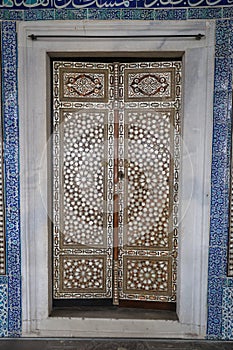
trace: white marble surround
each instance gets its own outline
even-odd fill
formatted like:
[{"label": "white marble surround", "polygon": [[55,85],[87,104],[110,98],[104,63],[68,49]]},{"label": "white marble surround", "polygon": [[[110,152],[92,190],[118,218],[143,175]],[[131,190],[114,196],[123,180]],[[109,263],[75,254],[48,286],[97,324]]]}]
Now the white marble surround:
[{"label": "white marble surround", "polygon": [[[36,22],[22,22],[18,24],[19,67],[20,149],[21,189],[21,230],[22,238],[23,336],[70,337],[131,337],[154,338],[158,337],[183,338],[201,338],[205,336],[207,312],[208,239],[209,235],[210,187],[212,128],[212,106],[214,63],[214,24],[210,21],[167,21],[163,22],[135,21],[40,21]],[[179,247],[177,321],[153,320],[132,320],[122,319],[49,317],[51,307],[49,241],[47,207],[49,193],[48,188],[48,163],[46,153],[48,142],[47,130],[49,117],[49,56],[102,56],[151,57],[182,56],[184,65],[183,78],[183,107],[182,160],[180,191],[180,236]],[[46,35],[100,35],[123,36],[118,39],[46,39],[33,41],[27,37],[31,34]],[[178,38],[176,39],[150,38],[146,35],[192,34],[206,34],[202,40]],[[126,39],[124,35],[145,35],[142,39]]]}]

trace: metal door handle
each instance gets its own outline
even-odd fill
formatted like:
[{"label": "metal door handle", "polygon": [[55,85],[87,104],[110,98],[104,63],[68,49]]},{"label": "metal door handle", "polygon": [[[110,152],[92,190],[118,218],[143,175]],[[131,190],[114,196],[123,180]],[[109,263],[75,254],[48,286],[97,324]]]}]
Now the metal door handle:
[{"label": "metal door handle", "polygon": [[121,181],[124,177],[124,175],[123,171],[119,171],[118,173],[118,177]]}]

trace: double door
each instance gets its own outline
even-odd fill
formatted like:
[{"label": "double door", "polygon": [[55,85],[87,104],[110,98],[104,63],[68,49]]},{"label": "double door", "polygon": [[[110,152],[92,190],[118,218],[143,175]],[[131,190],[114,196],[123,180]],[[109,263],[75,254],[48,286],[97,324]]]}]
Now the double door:
[{"label": "double door", "polygon": [[181,62],[177,61],[151,62],[110,62],[55,60],[52,65],[53,96],[52,129],[52,214],[53,278],[53,298],[87,300],[107,299],[117,306],[123,300],[151,302],[175,302],[177,285],[178,215],[180,152]]}]

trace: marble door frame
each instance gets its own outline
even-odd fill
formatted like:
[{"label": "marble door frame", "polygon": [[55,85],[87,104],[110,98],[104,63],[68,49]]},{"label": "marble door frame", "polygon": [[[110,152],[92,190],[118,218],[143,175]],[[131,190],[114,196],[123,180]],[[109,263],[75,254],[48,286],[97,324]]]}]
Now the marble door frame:
[{"label": "marble door frame", "polygon": [[[151,22],[147,21],[75,21],[51,21],[23,22],[18,24],[18,40],[19,62],[18,70],[19,88],[19,105],[21,189],[21,221],[22,243],[23,336],[118,337],[139,337],[143,338],[164,337],[178,338],[183,337],[204,337],[206,332],[207,312],[208,248],[209,240],[210,185],[212,138],[212,105],[214,70],[214,23],[210,21],[186,21]],[[49,57],[80,56],[122,56],[129,57],[133,55],[140,57],[182,57],[184,66],[183,99],[183,132],[182,137],[179,224],[180,231],[179,246],[177,309],[178,321],[137,319],[84,319],[80,317],[50,317],[51,305],[51,282],[48,277],[50,272],[50,251],[48,229],[48,179],[47,148],[49,141],[47,134],[49,110]],[[44,35],[102,35],[123,36],[115,39],[40,39],[33,41],[27,36],[31,34]],[[152,38],[147,35],[194,34],[199,33],[206,35],[202,40],[188,39],[178,39]],[[146,37],[140,39],[126,39],[125,35],[141,35]]]}]

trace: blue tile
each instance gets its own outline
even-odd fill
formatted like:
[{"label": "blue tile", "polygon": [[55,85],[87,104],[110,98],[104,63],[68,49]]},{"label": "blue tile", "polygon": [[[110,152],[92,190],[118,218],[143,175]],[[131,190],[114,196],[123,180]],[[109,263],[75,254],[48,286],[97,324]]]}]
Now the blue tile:
[{"label": "blue tile", "polygon": [[[214,236],[215,231],[217,236],[218,232],[217,234],[218,231],[222,232],[225,230],[226,230],[226,222],[224,212],[220,210],[216,213],[213,209],[211,215],[211,236],[210,240],[212,240],[212,231]],[[216,244],[213,244],[213,246],[222,246],[219,241],[219,240],[218,239]],[[217,206],[214,207],[217,208]],[[214,241],[214,238],[213,239]],[[219,245],[218,243],[219,242]]]},{"label": "blue tile", "polygon": [[10,10],[2,9],[4,10],[0,10],[0,19],[3,20],[23,20],[24,18],[24,11],[20,10]]},{"label": "blue tile", "polygon": [[55,10],[55,19],[58,20],[73,20],[77,19],[78,20],[87,19],[87,15],[88,11],[87,9],[71,10],[63,9],[59,9],[61,10]]},{"label": "blue tile", "polygon": [[46,20],[53,20],[54,18],[54,10],[52,9],[45,9],[41,10],[36,9],[32,9],[25,11],[24,17],[25,21],[29,21]]},{"label": "blue tile", "polygon": [[227,167],[229,164],[227,157],[226,158],[225,154],[219,154],[221,155],[216,155],[212,162],[213,168],[213,175],[212,184],[217,186],[222,185],[223,187],[223,191],[224,189],[228,190],[228,185],[226,188],[225,186],[226,182],[227,184],[229,180],[229,172]]},{"label": "blue tile", "polygon": [[8,282],[8,276],[4,275],[1,275],[0,278],[0,285],[3,284],[7,284]]},{"label": "blue tile", "polygon": [[228,20],[224,20],[220,21],[217,21],[216,30],[216,42],[215,53],[216,57],[228,57],[229,55],[229,33],[230,29],[229,22]]},{"label": "blue tile", "polygon": [[221,221],[216,219],[217,220],[212,220],[211,223],[210,231],[211,231],[209,244],[210,244],[211,247],[227,247],[228,239],[228,221],[229,219],[227,214]]},{"label": "blue tile", "polygon": [[5,197],[6,213],[6,234],[7,256],[8,289],[8,335],[19,336],[21,333],[21,280],[19,279],[21,273],[20,229],[19,200],[19,140],[18,117],[17,73],[17,47],[16,22],[5,21],[2,24],[2,77],[3,117],[4,160],[5,176],[5,187],[6,193]]},{"label": "blue tile", "polygon": [[135,19],[135,10],[133,9],[122,9],[121,12],[121,19],[124,20],[131,20]]},{"label": "blue tile", "polygon": [[231,277],[227,278],[227,286],[233,288],[233,278],[229,278]]},{"label": "blue tile", "polygon": [[218,91],[228,91],[229,86],[230,74],[230,60],[227,58],[216,58],[215,63],[215,92]]},{"label": "blue tile", "polygon": [[155,9],[155,15],[154,13],[155,19],[156,20],[185,20],[187,15],[187,11],[184,9],[170,9],[172,10],[162,9],[164,10]]},{"label": "blue tile", "polygon": [[230,118],[231,120],[231,115],[227,112],[229,108],[232,104],[231,93],[228,92],[230,91],[223,90],[219,90],[221,91],[216,91],[214,94],[214,123],[226,123]]},{"label": "blue tile", "polygon": [[121,19],[124,20],[153,20],[154,18],[154,10],[136,9],[122,9],[121,12]]},{"label": "blue tile", "polygon": [[121,10],[119,9],[88,9],[88,19],[95,20],[93,19],[100,20],[107,20],[120,19],[121,17]]},{"label": "blue tile", "polygon": [[226,171],[226,177],[223,182],[219,176],[218,175],[220,172],[217,170],[212,170],[212,182],[211,195],[212,195],[211,199],[211,203],[213,207],[211,211],[211,215],[217,215],[215,214],[221,215],[222,219],[223,218],[225,217],[222,215],[226,215],[226,209],[228,208],[228,204],[229,186],[228,181],[225,180],[228,179],[228,175],[229,171]]},{"label": "blue tile", "polygon": [[208,302],[209,306],[213,306],[222,307],[223,289],[223,279],[221,278],[215,278],[215,277],[209,279],[208,288]]},{"label": "blue tile", "polygon": [[208,309],[208,316],[207,331],[207,335],[209,339],[221,339],[222,333],[222,308],[217,306],[210,306]]},{"label": "blue tile", "polygon": [[[226,212],[225,205],[223,205],[219,204],[218,199],[222,195],[221,188],[218,188],[214,190],[212,192],[213,198],[211,202],[212,206],[211,211],[211,228],[216,231],[216,230],[220,228],[222,232],[223,231],[228,227],[228,222],[226,222]],[[214,195],[218,196],[217,197],[217,199],[214,198]]]},{"label": "blue tile", "polygon": [[[229,46],[229,55],[232,59],[233,57],[233,21],[230,21],[230,26],[229,35],[230,39]],[[231,9],[232,14],[231,18],[233,18],[233,5]]]},{"label": "blue tile", "polygon": [[0,287],[0,337],[4,337],[8,336],[8,291],[7,284],[1,284]]},{"label": "blue tile", "polygon": [[189,8],[188,11],[188,19],[211,19],[222,18],[222,9],[220,8]]},{"label": "blue tile", "polygon": [[209,278],[214,277],[222,277],[226,276],[227,270],[227,253],[226,249],[219,247],[210,247],[209,252]]},{"label": "blue tile", "polygon": [[216,155],[215,161],[217,161],[224,166],[227,159],[228,151],[228,135],[230,130],[230,125],[226,123],[215,123],[213,131],[213,154],[214,158]]},{"label": "blue tile", "polygon": [[233,288],[229,287],[225,287],[223,290],[223,306],[222,325],[222,331],[223,339],[232,339],[233,337]]},{"label": "blue tile", "polygon": [[233,18],[233,6],[229,6],[231,7],[223,7],[223,18]]}]

